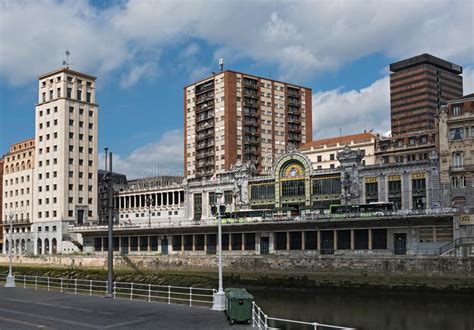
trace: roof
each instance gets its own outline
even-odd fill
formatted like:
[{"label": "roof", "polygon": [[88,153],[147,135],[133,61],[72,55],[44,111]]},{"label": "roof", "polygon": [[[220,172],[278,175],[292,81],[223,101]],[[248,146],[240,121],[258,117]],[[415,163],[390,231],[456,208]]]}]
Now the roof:
[{"label": "roof", "polygon": [[376,137],[373,133],[367,132],[363,132],[365,133],[361,133],[355,134],[342,136],[316,140],[309,142],[303,145],[298,149],[302,150],[309,149],[312,147],[315,147],[330,144],[335,144],[340,143],[338,144],[350,143],[351,141],[355,141],[368,139],[372,139]]},{"label": "roof", "polygon": [[426,53],[423,54],[419,55],[403,60],[390,64],[390,71],[395,72],[414,67],[424,64],[429,64],[440,68],[456,74],[462,74],[462,68],[461,66],[442,59]]},{"label": "roof", "polygon": [[72,70],[68,68],[63,68],[65,67],[54,70],[48,73],[43,74],[39,76],[38,75],[38,79],[41,79],[58,73],[63,72],[78,76],[80,76],[87,79],[94,80],[94,82],[97,78],[94,76],[84,73],[77,71]]},{"label": "roof", "polygon": [[471,93],[459,98],[448,101],[447,104],[460,103],[458,102],[466,100],[470,99],[473,99],[474,97],[474,93]]},{"label": "roof", "polygon": [[252,74],[237,71],[231,70],[225,70],[221,72],[214,72],[210,75],[202,79],[196,81],[192,83],[185,85],[184,88],[185,89],[191,86],[193,86],[204,82],[218,75],[225,73],[231,73],[240,74],[246,77],[258,79],[262,79],[271,81],[292,86],[299,88],[304,88],[309,90],[313,90],[311,88],[288,82],[286,82],[270,78],[259,76]]}]

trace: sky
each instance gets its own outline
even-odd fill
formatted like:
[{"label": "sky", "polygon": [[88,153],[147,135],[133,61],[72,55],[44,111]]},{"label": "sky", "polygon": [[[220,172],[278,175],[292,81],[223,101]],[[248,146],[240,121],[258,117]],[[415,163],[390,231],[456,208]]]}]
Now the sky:
[{"label": "sky", "polygon": [[114,153],[114,171],[126,173],[129,178],[138,178],[144,175],[181,174],[183,165],[183,87],[218,70],[218,58],[225,58],[225,68],[286,81],[311,88],[313,92],[313,139],[356,133],[368,130],[384,133],[390,130],[389,63],[423,53],[429,53],[463,66],[464,94],[474,93],[474,2],[470,0],[456,1],[392,1],[388,0],[378,1],[246,1],[188,0],[184,1],[122,0],[114,1],[56,0],[0,0],[0,155],[8,152],[9,145],[34,136],[34,107],[37,100],[37,76],[61,67],[66,49],[70,51],[69,61],[72,69],[97,76],[97,98],[99,105],[99,151],[108,146]]}]

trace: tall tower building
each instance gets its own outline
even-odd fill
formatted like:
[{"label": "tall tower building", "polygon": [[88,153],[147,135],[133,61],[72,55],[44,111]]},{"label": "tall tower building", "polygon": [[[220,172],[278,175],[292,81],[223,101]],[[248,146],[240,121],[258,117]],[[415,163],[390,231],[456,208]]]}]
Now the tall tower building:
[{"label": "tall tower building", "polygon": [[184,88],[185,146],[185,174],[187,178],[207,177],[229,170],[232,165],[238,162],[253,164],[258,173],[269,173],[277,157],[290,145],[297,147],[312,140],[312,99],[311,89],[288,83],[228,70],[213,75]]},{"label": "tall tower building", "polygon": [[390,88],[391,110],[391,129],[394,136],[407,133],[427,131],[435,129],[435,116],[442,105],[450,100],[459,98],[463,96],[462,67],[458,65],[433,56],[428,54],[424,54],[390,64]]},{"label": "tall tower building", "polygon": [[35,110],[35,156],[34,195],[34,231],[38,233],[38,241],[35,247],[36,253],[68,252],[74,248],[64,236],[69,224],[80,224],[97,221],[97,184],[98,176],[97,167],[98,107],[96,103],[95,86],[96,77],[64,68],[39,76],[39,84],[38,103]]}]

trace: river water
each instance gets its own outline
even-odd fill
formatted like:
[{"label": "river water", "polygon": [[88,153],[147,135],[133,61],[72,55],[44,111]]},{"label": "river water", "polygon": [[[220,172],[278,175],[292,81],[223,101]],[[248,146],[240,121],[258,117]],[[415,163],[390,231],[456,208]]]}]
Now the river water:
[{"label": "river water", "polygon": [[[260,289],[256,290],[249,290],[254,296],[256,302],[268,316],[339,325],[356,328],[360,330],[405,330],[409,329],[418,330],[474,330],[474,297],[466,295],[405,293],[378,292],[333,291],[324,290],[311,292],[296,290]],[[297,326],[285,329],[307,329]]]}]

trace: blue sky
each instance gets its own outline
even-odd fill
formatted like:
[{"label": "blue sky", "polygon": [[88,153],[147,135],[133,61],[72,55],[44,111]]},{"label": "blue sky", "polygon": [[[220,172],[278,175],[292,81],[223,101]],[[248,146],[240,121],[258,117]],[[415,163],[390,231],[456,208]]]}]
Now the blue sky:
[{"label": "blue sky", "polygon": [[469,1],[433,1],[429,6],[423,1],[374,2],[350,1],[255,2],[217,1],[48,1],[0,1],[0,153],[6,153],[10,144],[34,135],[34,105],[37,99],[37,75],[60,67],[66,49],[70,49],[72,68],[97,76],[97,98],[100,106],[99,127],[99,148],[107,146],[116,153],[116,168],[132,177],[138,177],[146,170],[179,172],[182,166],[183,86],[217,70],[217,58],[224,57],[226,68],[289,81],[313,88],[313,134],[316,139],[339,134],[339,127],[344,135],[371,129],[382,133],[389,130],[389,91],[387,66],[393,61],[426,52],[448,59],[464,67],[465,93],[473,92],[474,51],[473,38],[473,3]]}]

